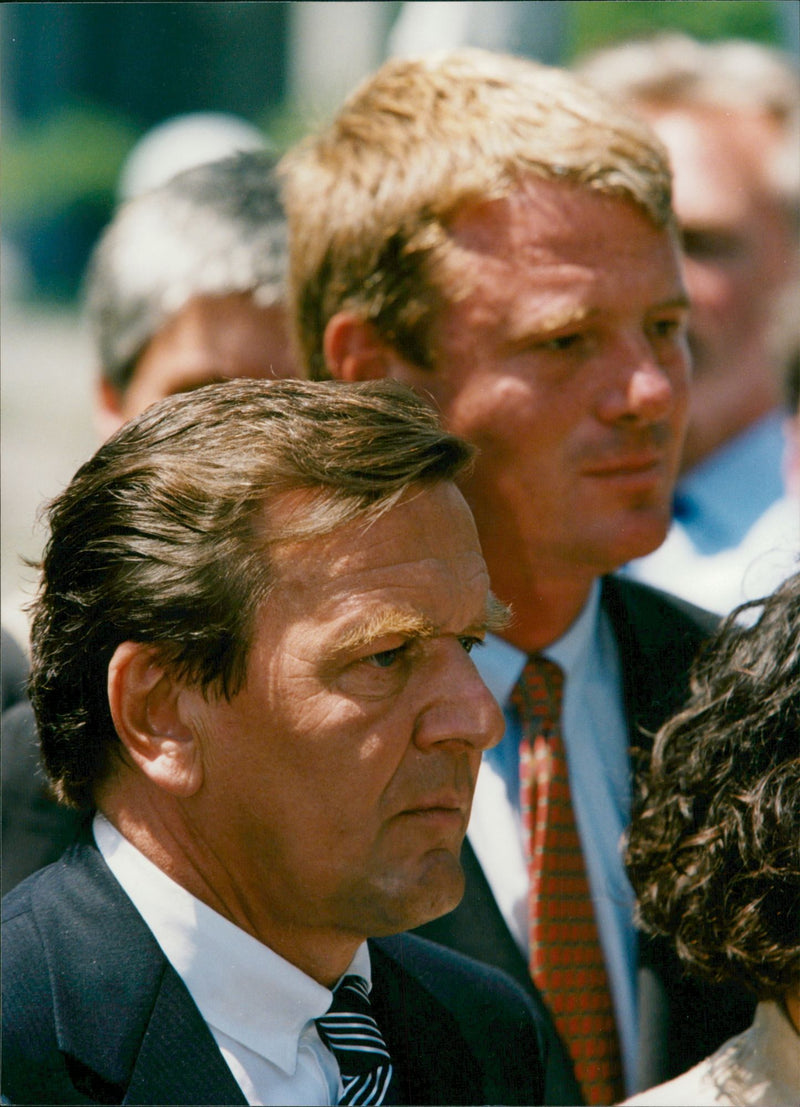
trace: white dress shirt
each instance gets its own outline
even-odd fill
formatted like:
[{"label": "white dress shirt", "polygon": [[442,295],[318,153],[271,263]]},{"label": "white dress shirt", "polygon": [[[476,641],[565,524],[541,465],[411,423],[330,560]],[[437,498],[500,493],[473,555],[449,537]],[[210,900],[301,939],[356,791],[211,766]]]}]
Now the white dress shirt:
[{"label": "white dress shirt", "polygon": [[[637,1003],[637,941],[633,918],[634,896],[624,869],[621,840],[630,818],[632,788],[628,733],[623,705],[620,663],[612,628],[600,605],[600,583],[596,582],[585,608],[566,634],[542,653],[559,664],[565,673],[562,731],[568,763],[572,800],[612,993],[627,1089],[635,1087],[638,1034]],[[529,950],[528,921],[528,878],[526,849],[520,811],[519,770],[520,722],[509,698],[526,662],[527,655],[492,635],[472,656],[482,677],[504,710],[507,728],[501,743],[483,755],[468,834],[503,917],[527,959]]]},{"label": "white dress shirt", "polygon": [[708,1058],[673,1080],[633,1096],[624,1103],[641,1107],[796,1107],[800,1100],[800,1038],[779,1001],[763,1001],[758,1004],[753,1024],[745,1032],[730,1039]]},{"label": "white dress shirt", "polygon": [[[93,823],[94,838],[104,859],[153,934],[165,956],[185,984],[249,1104],[260,1105],[325,1105],[337,1103],[342,1090],[338,1063],[317,1034],[314,1019],[328,1012],[333,993],[198,899],[164,873],[128,841],[99,813]],[[361,945],[349,969],[371,983],[371,969],[367,944]]]}]

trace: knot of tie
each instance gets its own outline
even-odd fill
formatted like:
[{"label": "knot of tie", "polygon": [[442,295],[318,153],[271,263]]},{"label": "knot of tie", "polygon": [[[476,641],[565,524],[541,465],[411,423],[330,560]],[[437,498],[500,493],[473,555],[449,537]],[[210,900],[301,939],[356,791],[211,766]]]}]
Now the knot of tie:
[{"label": "knot of tie", "polygon": [[382,1035],[372,1014],[366,982],[359,976],[349,975],[342,980],[334,992],[333,1000],[329,1011],[315,1022],[321,1038],[335,1056],[339,1066],[344,1090],[339,1104],[382,1104],[387,1094],[393,1071],[390,1056]]},{"label": "knot of tie", "polygon": [[538,735],[550,736],[559,726],[563,696],[564,674],[559,665],[540,654],[531,654],[512,694],[512,698],[518,710],[525,737],[529,740]]}]

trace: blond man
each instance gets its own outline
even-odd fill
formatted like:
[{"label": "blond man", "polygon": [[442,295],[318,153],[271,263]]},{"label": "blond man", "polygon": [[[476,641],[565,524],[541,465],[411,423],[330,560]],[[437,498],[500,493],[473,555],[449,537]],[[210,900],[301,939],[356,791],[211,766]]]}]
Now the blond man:
[{"label": "blond man", "polygon": [[[478,446],[478,462],[461,484],[475,515],[495,591],[514,611],[513,622],[476,659],[506,713],[506,737],[484,761],[465,857],[468,890],[461,907],[428,932],[437,939],[498,964],[542,991],[571,1060],[548,1091],[549,1102],[604,1102],[684,1065],[684,1060],[740,1023],[726,1002],[703,1004],[719,1024],[690,1029],[683,1022],[699,997],[686,993],[664,950],[638,941],[618,844],[629,818],[634,751],[683,697],[688,664],[711,623],[702,613],[609,575],[623,563],[658,546],[668,527],[688,403],[687,301],[670,201],[670,175],[663,149],[647,128],[564,72],[473,49],[416,60],[389,62],[350,97],[329,127],[291,152],[283,166],[291,242],[291,283],[298,338],[308,373],[351,382],[387,376],[411,386],[436,404],[446,425]],[[567,776],[570,847],[581,877],[580,924],[590,935],[580,953],[574,937],[548,917],[548,903],[574,901],[543,893],[554,849],[536,849],[524,824],[546,789],[526,783],[532,754],[545,731],[552,762]],[[532,691],[543,680],[549,709],[546,724]],[[544,834],[556,825],[547,813]]]}]

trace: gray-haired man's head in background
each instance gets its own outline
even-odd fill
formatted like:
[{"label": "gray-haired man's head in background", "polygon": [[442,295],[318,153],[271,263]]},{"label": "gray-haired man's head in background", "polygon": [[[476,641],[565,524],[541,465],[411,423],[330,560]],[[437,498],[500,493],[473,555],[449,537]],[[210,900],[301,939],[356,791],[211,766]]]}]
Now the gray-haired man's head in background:
[{"label": "gray-haired man's head in background", "polygon": [[287,264],[287,228],[273,171],[275,158],[265,151],[242,152],[186,171],[123,204],[99,241],[86,272],[86,306],[99,369],[97,408],[103,438],[158,399],[217,380],[244,377],[280,378],[295,375],[285,318],[285,283]]}]

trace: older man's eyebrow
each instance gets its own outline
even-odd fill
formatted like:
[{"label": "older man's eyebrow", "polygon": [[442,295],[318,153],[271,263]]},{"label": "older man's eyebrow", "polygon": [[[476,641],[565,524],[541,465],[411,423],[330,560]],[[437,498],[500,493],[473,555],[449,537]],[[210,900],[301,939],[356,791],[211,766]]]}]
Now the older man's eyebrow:
[{"label": "older man's eyebrow", "polygon": [[[429,639],[441,633],[441,628],[420,612],[391,607],[374,611],[364,620],[343,631],[337,642],[337,653],[348,653],[367,648],[384,637],[400,636],[405,639]],[[462,634],[482,634],[488,632],[497,633],[508,624],[510,617],[509,608],[498,600],[493,594],[489,593],[482,616],[461,630]]]},{"label": "older man's eyebrow", "polygon": [[363,621],[344,631],[337,643],[337,652],[349,652],[368,647],[382,638],[398,635],[407,638],[432,638],[436,633],[436,627],[428,618],[417,612],[388,607],[374,612]]},{"label": "older man's eyebrow", "polygon": [[491,591],[487,598],[483,628],[487,632],[497,634],[508,626],[512,619],[512,612],[510,607],[500,601]]}]

